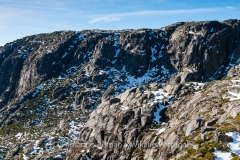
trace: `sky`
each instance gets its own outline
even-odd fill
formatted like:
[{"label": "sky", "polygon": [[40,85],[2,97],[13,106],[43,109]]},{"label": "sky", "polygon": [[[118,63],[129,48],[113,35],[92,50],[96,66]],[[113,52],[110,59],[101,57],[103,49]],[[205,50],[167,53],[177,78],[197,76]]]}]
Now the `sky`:
[{"label": "sky", "polygon": [[228,19],[240,19],[240,0],[156,0],[0,0],[0,46],[3,46],[4,44],[26,36],[43,33],[48,33],[61,30],[74,30],[79,31],[87,29],[119,30],[124,29],[131,29],[150,28],[157,29],[176,22],[215,20],[222,21]]}]

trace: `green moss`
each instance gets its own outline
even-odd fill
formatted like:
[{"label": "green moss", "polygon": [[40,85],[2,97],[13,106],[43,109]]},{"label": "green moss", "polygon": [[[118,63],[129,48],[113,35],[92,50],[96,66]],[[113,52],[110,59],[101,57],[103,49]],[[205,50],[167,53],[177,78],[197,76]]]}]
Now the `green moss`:
[{"label": "green moss", "polygon": [[213,152],[207,152],[204,157],[206,160],[215,160],[215,156],[211,153]]},{"label": "green moss", "polygon": [[221,132],[224,133],[232,131],[240,131],[240,115],[238,115],[234,118],[231,117],[227,119],[232,121],[232,123],[227,123],[221,124],[220,129]]},{"label": "green moss", "polygon": [[191,136],[185,136],[183,139],[182,143],[186,143],[188,141],[193,141],[194,138],[199,135],[200,131],[200,129],[196,130]]},{"label": "green moss", "polygon": [[198,150],[192,148],[188,148],[184,151],[186,151],[185,155],[181,156],[180,159],[190,159],[188,158],[193,157],[197,155],[203,155],[199,158],[195,158],[198,160],[214,160],[215,157],[213,153],[215,151],[215,147],[217,150],[226,151],[228,150],[228,148],[227,144],[223,143],[213,142],[204,143],[203,141],[199,140],[194,141],[196,142],[197,141],[197,144],[200,144],[200,146]]},{"label": "green moss", "polygon": [[240,123],[240,115],[238,115],[233,119],[234,123]]},{"label": "green moss", "polygon": [[240,160],[240,156],[236,157],[234,157],[230,160]]},{"label": "green moss", "polygon": [[185,151],[186,153],[178,159],[184,160],[182,159],[189,159],[189,157],[192,157],[196,155],[197,154],[197,150],[196,150],[192,148],[189,148],[185,149]]},{"label": "green moss", "polygon": [[209,152],[214,152],[215,148],[218,150],[224,151],[228,151],[228,147],[227,144],[223,143],[213,142],[208,142],[210,143],[205,143],[201,144],[200,148],[199,149],[200,152],[204,155],[208,153]]},{"label": "green moss", "polygon": [[190,136],[186,136],[182,139],[185,141],[193,140],[192,139],[192,137]]},{"label": "green moss", "polygon": [[229,102],[230,99],[228,97],[227,99],[223,99],[222,102],[223,104]]},{"label": "green moss", "polygon": [[208,140],[212,139],[213,135],[214,137],[214,132],[208,132],[206,135],[206,139],[208,139]]},{"label": "green moss", "polygon": [[225,113],[226,112],[222,109],[220,109],[218,113],[221,115]]},{"label": "green moss", "polygon": [[223,133],[230,132],[228,131],[233,131],[235,129],[233,125],[228,123],[224,123],[226,124],[221,125],[220,131]]},{"label": "green moss", "polygon": [[134,151],[134,153],[137,153],[139,157],[142,157],[143,156],[143,152],[142,149],[138,148],[137,147]]},{"label": "green moss", "polygon": [[197,153],[196,149],[191,148],[187,148],[189,149],[186,149],[186,152],[191,155],[193,155]]},{"label": "green moss", "polygon": [[197,138],[199,139],[195,140],[194,144],[201,144],[205,142],[200,138]]}]

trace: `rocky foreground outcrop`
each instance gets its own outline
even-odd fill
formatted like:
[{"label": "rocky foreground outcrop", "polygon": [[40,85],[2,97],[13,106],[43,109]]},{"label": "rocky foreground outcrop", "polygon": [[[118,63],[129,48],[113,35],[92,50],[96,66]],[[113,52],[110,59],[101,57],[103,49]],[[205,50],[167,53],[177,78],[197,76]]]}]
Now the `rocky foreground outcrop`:
[{"label": "rocky foreground outcrop", "polygon": [[229,131],[239,131],[240,95],[240,20],[227,20],[222,22],[213,21],[178,23],[159,29],[124,30],[116,31],[88,30],[79,32],[73,31],[62,31],[25,37],[0,47],[0,158],[27,159],[128,159],[214,159],[214,150],[228,150],[227,142],[232,140],[224,134]]}]

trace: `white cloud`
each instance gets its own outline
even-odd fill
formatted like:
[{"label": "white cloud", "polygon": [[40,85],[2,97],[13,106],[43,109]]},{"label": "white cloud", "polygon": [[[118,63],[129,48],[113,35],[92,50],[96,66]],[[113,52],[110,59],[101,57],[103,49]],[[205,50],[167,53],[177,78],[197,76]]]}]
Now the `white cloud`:
[{"label": "white cloud", "polygon": [[231,6],[227,6],[228,9],[235,9],[235,8]]},{"label": "white cloud", "polygon": [[116,14],[103,15],[92,18],[88,23],[91,24],[101,22],[109,22],[119,20],[122,18],[133,16],[141,16],[158,15],[172,15],[183,14],[200,13],[210,12],[214,12],[218,10],[220,10],[223,8],[200,8],[198,9],[179,10],[150,10],[146,11],[132,12]]},{"label": "white cloud", "polygon": [[116,21],[120,19],[121,18],[111,17],[101,17],[99,18],[95,18],[88,22],[90,24],[91,24],[99,22],[107,22]]}]

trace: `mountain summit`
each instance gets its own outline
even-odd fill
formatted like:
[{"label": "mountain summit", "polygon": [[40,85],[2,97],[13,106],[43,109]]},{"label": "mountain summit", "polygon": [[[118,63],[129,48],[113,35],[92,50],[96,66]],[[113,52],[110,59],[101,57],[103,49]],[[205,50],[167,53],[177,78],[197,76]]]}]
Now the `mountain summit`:
[{"label": "mountain summit", "polygon": [[231,141],[240,144],[239,134],[240,130],[240,26],[240,20],[227,20],[222,22],[214,21],[192,22],[180,22],[158,29],[120,30],[115,31],[105,30],[62,31],[25,37],[0,47],[0,159],[88,159],[97,160],[101,159],[112,160],[119,159],[123,160],[132,159],[136,160],[145,159],[212,159],[223,156],[230,158],[240,156],[240,147],[231,148]]}]

